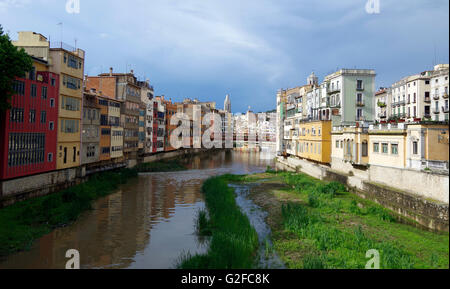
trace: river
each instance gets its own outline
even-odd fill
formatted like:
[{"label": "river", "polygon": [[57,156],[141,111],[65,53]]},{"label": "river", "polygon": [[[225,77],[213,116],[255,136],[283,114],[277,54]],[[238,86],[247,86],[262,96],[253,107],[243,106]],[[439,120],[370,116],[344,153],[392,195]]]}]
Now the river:
[{"label": "river", "polygon": [[85,269],[104,268],[157,269],[174,268],[180,255],[187,252],[194,254],[206,251],[208,246],[196,236],[194,226],[196,215],[199,209],[204,208],[204,201],[201,191],[202,182],[211,176],[229,173],[236,174],[249,174],[263,172],[269,165],[274,166],[273,157],[256,153],[233,152],[229,151],[210,155],[196,156],[189,160],[188,166],[189,170],[180,172],[143,174],[122,186],[114,193],[95,202],[92,210],[83,213],[76,222],[67,227],[60,228],[34,242],[30,250],[11,255],[0,261],[0,268],[23,269],[64,269],[67,261],[66,250],[75,249],[79,251],[81,268]]}]

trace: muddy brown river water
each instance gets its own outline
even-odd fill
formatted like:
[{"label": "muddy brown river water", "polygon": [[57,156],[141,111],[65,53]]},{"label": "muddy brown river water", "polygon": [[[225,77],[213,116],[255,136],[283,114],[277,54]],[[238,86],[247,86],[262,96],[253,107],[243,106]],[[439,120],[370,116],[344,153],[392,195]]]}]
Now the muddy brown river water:
[{"label": "muddy brown river water", "polygon": [[58,229],[36,241],[30,250],[11,255],[0,261],[0,268],[41,268],[64,269],[68,259],[65,256],[67,250],[74,249],[79,250],[81,268],[122,268],[157,269],[174,268],[178,258],[184,252],[196,253],[205,251],[208,246],[195,235],[194,221],[198,210],[204,207],[204,201],[201,192],[201,186],[204,180],[211,176],[229,173],[236,174],[251,174],[265,171],[268,165],[274,166],[273,157],[257,153],[221,152],[210,156],[197,156],[188,161],[189,170],[181,172],[144,174],[122,186],[114,193],[93,203],[93,210],[85,212],[75,223],[67,227]]}]

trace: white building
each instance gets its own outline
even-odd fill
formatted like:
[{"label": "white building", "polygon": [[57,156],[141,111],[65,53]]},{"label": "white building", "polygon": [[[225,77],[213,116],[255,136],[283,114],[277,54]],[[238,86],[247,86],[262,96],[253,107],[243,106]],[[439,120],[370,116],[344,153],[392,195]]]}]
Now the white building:
[{"label": "white building", "polygon": [[432,76],[430,80],[430,89],[432,97],[432,112],[433,116],[432,119],[436,121],[449,121],[449,99],[448,95],[449,79],[449,64],[439,64],[434,67],[434,71],[432,72]]}]

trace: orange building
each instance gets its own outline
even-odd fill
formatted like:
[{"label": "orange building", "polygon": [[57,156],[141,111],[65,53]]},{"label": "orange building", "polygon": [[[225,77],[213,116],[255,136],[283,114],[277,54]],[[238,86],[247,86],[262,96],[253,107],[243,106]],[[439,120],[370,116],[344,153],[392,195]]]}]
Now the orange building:
[{"label": "orange building", "polygon": [[109,161],[111,158],[111,127],[108,121],[109,106],[109,102],[108,98],[103,96],[98,96],[98,102],[100,109],[100,161]]}]

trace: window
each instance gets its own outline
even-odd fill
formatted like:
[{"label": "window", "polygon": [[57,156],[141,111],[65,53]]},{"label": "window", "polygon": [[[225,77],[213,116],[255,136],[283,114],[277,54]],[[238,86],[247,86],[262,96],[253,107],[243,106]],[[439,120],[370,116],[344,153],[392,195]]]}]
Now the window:
[{"label": "window", "polygon": [[100,121],[101,119],[101,125],[103,126],[107,126],[108,124],[108,116],[106,115],[101,115]]},{"label": "window", "polygon": [[367,142],[363,142],[362,145],[362,155],[363,157],[367,157],[368,155],[368,144]]},{"label": "window", "polygon": [[54,86],[56,85],[56,81],[55,78],[52,78],[51,81],[51,86],[55,87]]},{"label": "window", "polygon": [[78,133],[79,131],[79,120],[74,120],[62,119],[61,122],[61,132],[66,133]]},{"label": "window", "polygon": [[418,154],[418,143],[419,142],[415,141],[413,143],[413,154],[416,155]]},{"label": "window", "polygon": [[29,116],[29,122],[31,123],[35,123],[36,117],[36,111],[32,109],[31,111],[30,109]]},{"label": "window", "polygon": [[63,98],[62,96],[61,108],[70,111],[79,111],[80,109],[80,102],[78,99],[71,97],[64,96]]},{"label": "window", "polygon": [[47,123],[46,122],[46,111],[41,111],[41,116],[40,120],[42,121],[39,121],[43,124]]},{"label": "window", "polygon": [[8,167],[15,167],[33,164],[43,163],[45,160],[45,134],[41,133],[10,133],[8,137],[9,138],[8,163]]},{"label": "window", "polygon": [[362,109],[357,109],[357,120],[362,120],[363,114],[363,113]]},{"label": "window", "polygon": [[63,161],[65,165],[67,162],[67,147],[64,147],[64,156]]},{"label": "window", "polygon": [[430,81],[429,80],[425,80],[425,84],[428,85],[430,84]]},{"label": "window", "polygon": [[378,153],[379,151],[379,143],[374,143],[373,146],[373,151],[374,153]]},{"label": "window", "polygon": [[[70,54],[69,53],[68,58],[67,66],[75,69],[78,69],[78,58]],[[80,63],[81,65],[81,62]]]},{"label": "window", "polygon": [[336,148],[339,148],[339,141],[336,141]]},{"label": "window", "polygon": [[25,93],[25,84],[24,82],[15,80],[14,82],[13,80],[13,90],[17,93],[15,94],[22,95],[22,97]]},{"label": "window", "polygon": [[398,155],[398,144],[391,144],[391,153],[394,155]]},{"label": "window", "polygon": [[105,129],[105,128],[101,130],[101,134],[104,135],[110,135],[111,134],[111,130],[109,129]]},{"label": "window", "polygon": [[54,130],[54,122],[49,122],[49,130],[52,131]]},{"label": "window", "polygon": [[43,99],[47,99],[47,88],[46,86],[42,86],[41,96]]},{"label": "window", "polygon": [[48,160],[47,158],[48,162],[53,162],[53,154],[51,153],[48,154]]},{"label": "window", "polygon": [[51,98],[50,101],[50,107],[53,108],[55,107],[55,99]]},{"label": "window", "polygon": [[357,100],[358,104],[362,103],[363,101],[363,94],[362,93],[358,93],[357,96]]},{"label": "window", "polygon": [[32,98],[37,96],[37,88],[35,84],[32,84],[31,87],[31,96]]},{"label": "window", "polygon": [[76,156],[77,150],[76,152],[76,147],[73,147],[73,162],[76,162]]},{"label": "window", "polygon": [[363,81],[361,80],[357,80],[357,88],[358,90],[362,90],[363,88]]},{"label": "window", "polygon": [[22,108],[12,108],[10,111],[10,122],[14,123],[23,123],[24,119],[24,109]]},{"label": "window", "polygon": [[387,143],[383,143],[382,146],[382,153],[384,154],[388,154],[388,144]]},{"label": "window", "polygon": [[79,79],[64,75],[63,80],[63,85],[70,89],[77,90],[81,88],[81,83],[80,79]]}]

